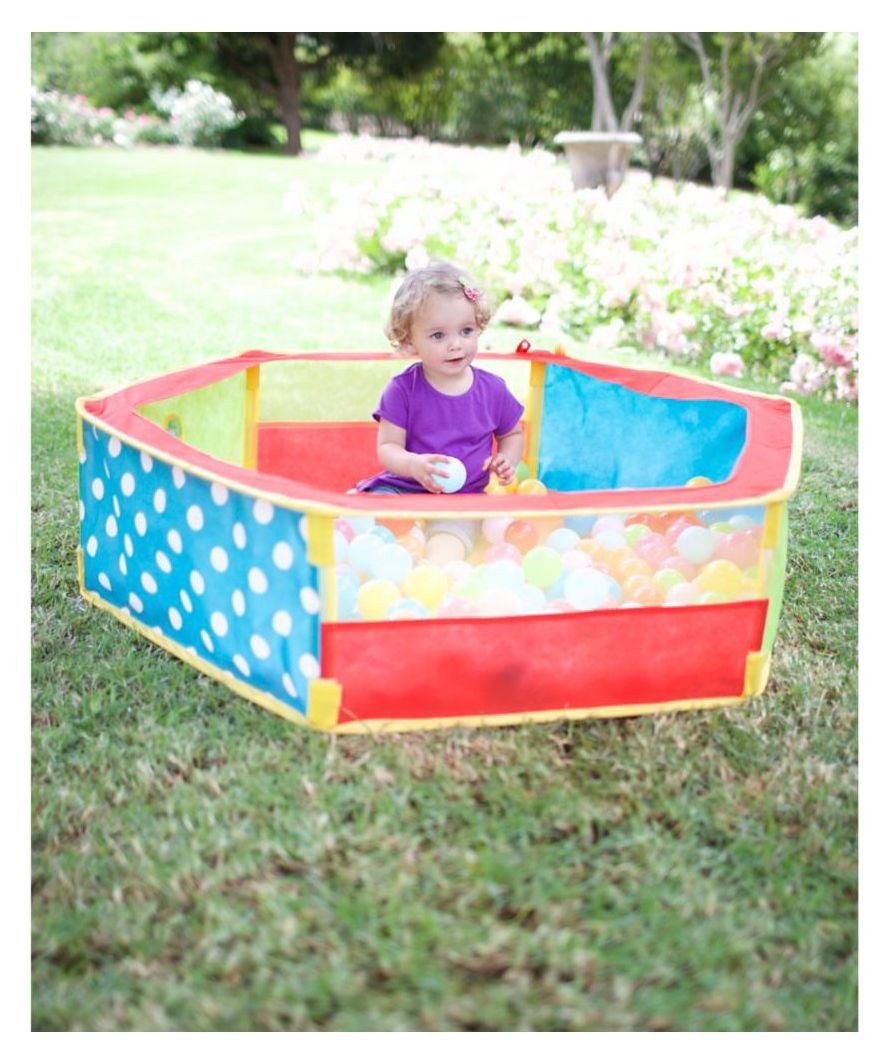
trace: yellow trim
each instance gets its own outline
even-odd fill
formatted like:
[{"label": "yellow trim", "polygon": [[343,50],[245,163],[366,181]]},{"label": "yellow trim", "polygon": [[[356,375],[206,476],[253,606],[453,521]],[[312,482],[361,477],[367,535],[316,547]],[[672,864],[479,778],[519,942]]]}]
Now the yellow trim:
[{"label": "yellow trim", "polygon": [[310,513],[307,517],[307,559],[316,566],[332,566],[335,561],[335,554],[333,540],[334,518],[329,516],[321,516],[315,513]]},{"label": "yellow trim", "polygon": [[84,591],[85,570],[84,553],[82,547],[78,546],[76,552],[77,567],[79,588]]},{"label": "yellow trim", "polygon": [[331,731],[336,729],[342,700],[342,685],[334,679],[313,679],[309,681],[307,720],[311,727],[321,730]]},{"label": "yellow trim", "polygon": [[771,654],[757,651],[748,654],[746,665],[744,691],[746,697],[761,695],[766,687],[769,675],[771,662]]},{"label": "yellow trim", "polygon": [[259,395],[260,383],[260,365],[255,365],[248,368],[245,373],[246,382],[245,403],[244,443],[243,463],[245,467],[253,470],[257,469],[258,451]]},{"label": "yellow trim", "polygon": [[89,603],[111,614],[126,626],[203,673],[220,682],[239,696],[268,710],[288,721],[306,726],[309,722],[302,713],[272,695],[258,689],[207,661],[196,653],[192,653],[183,645],[156,631],[93,592],[84,588],[81,575],[80,593]]},{"label": "yellow trim", "polygon": [[531,362],[529,378],[529,388],[526,406],[526,422],[528,437],[526,441],[526,452],[525,459],[530,471],[530,476],[536,479],[538,472],[539,454],[543,405],[543,395],[546,376],[547,362]]},{"label": "yellow trim", "polygon": [[81,416],[78,416],[76,420],[76,441],[78,456],[78,461],[81,454],[85,450],[83,426],[83,420]]},{"label": "yellow trim", "polygon": [[778,541],[781,527],[784,504],[780,503],[775,503],[768,506],[765,513],[762,540],[762,545],[764,549],[774,549]]}]

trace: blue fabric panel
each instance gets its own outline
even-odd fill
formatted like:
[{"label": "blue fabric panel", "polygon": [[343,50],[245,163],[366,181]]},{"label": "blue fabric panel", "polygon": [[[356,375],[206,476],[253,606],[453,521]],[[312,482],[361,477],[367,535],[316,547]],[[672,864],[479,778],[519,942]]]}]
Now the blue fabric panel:
[{"label": "blue fabric panel", "polygon": [[546,372],[539,458],[539,477],[552,489],[566,491],[683,486],[693,476],[705,476],[717,483],[729,478],[745,444],[747,413],[743,406],[726,401],[706,399],[691,400],[656,397],[551,363]]},{"label": "blue fabric panel", "polygon": [[184,472],[84,423],[84,448],[80,455],[81,526],[85,588],[198,657],[305,714],[307,709],[308,681],[319,674],[319,612],[318,569],[306,560],[305,516]]}]

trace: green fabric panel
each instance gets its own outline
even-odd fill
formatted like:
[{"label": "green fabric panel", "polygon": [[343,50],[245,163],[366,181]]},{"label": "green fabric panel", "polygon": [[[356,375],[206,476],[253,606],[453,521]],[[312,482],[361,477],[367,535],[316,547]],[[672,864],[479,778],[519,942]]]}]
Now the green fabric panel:
[{"label": "green fabric panel", "polygon": [[[184,442],[221,460],[242,466],[244,457],[244,429],[246,394],[246,373],[242,372],[202,388],[191,390],[170,398],[139,407],[140,414],[170,431]],[[174,422],[168,426],[168,418],[175,418]]]},{"label": "green fabric panel", "polygon": [[763,652],[770,653],[775,640],[783,599],[787,550],[788,530],[787,505],[782,503],[778,536],[773,558],[768,595],[770,601],[763,638]]}]

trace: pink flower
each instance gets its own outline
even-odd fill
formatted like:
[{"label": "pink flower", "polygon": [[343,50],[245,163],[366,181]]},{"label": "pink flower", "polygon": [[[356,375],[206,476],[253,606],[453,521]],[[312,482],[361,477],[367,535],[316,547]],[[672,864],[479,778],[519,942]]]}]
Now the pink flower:
[{"label": "pink flower", "polygon": [[853,353],[845,347],[839,337],[823,333],[814,333],[810,338],[812,344],[825,364],[846,367],[851,365],[854,359]]},{"label": "pink flower", "polygon": [[714,373],[720,375],[739,377],[744,375],[745,367],[742,358],[737,354],[730,352],[717,352],[711,356],[709,364],[710,370]]},{"label": "pink flower", "polygon": [[461,285],[465,296],[469,301],[475,302],[478,300],[480,293],[477,289],[468,286],[462,283]]}]

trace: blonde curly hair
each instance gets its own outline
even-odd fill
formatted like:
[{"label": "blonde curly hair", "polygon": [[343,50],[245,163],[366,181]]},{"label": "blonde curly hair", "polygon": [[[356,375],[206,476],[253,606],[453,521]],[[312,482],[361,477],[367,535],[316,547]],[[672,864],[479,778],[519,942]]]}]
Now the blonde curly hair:
[{"label": "blonde curly hair", "polygon": [[394,347],[400,347],[408,338],[413,320],[431,294],[461,295],[471,301],[474,308],[476,324],[480,330],[485,328],[491,317],[491,311],[484,293],[468,274],[449,263],[439,260],[432,260],[427,265],[410,271],[396,291],[384,331]]}]

